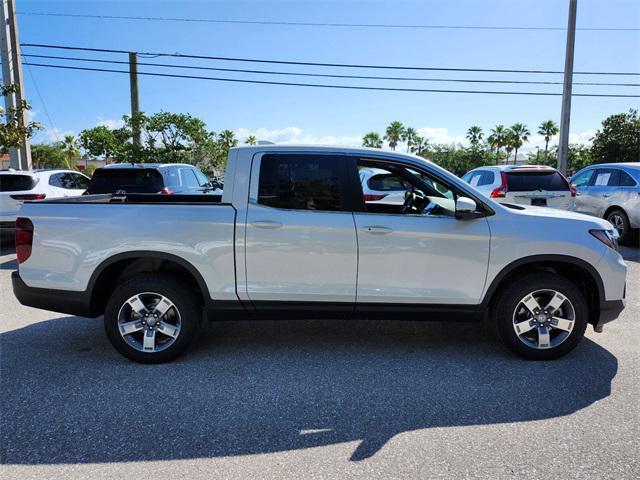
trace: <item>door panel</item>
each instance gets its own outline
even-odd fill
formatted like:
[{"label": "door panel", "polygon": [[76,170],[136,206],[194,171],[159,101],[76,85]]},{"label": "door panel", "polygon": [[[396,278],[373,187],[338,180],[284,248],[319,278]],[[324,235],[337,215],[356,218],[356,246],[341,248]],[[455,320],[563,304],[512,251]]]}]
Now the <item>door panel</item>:
[{"label": "door panel", "polygon": [[[352,213],[342,206],[345,189],[343,156],[300,154],[268,154],[254,158],[251,176],[250,199],[247,211],[245,236],[246,282],[247,295],[255,304],[257,309],[268,307],[262,302],[277,301],[316,302],[333,302],[344,303],[344,311],[352,311],[354,305],[357,273],[357,241]],[[285,208],[288,204],[295,208]]]},{"label": "door panel", "polygon": [[490,235],[487,219],[461,220],[448,216],[393,215],[357,212],[354,216],[358,235],[359,257],[357,304],[385,302],[391,303],[478,304],[485,284],[489,255]]}]

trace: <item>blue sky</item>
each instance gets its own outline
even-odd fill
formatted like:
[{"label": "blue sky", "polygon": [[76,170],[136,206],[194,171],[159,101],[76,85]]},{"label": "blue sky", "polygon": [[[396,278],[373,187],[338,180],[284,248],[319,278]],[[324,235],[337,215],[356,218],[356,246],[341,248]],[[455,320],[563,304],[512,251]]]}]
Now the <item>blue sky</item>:
[{"label": "blue sky", "polygon": [[[562,31],[379,29],[245,25],[18,16],[22,43],[43,43],[129,50],[324,62],[451,67],[563,70],[566,34]],[[210,130],[232,129],[241,136],[255,132],[259,138],[281,142],[331,143],[354,144],[367,131],[383,132],[388,123],[396,119],[415,128],[435,142],[461,141],[469,125],[476,124],[487,130],[498,123],[508,125],[523,121],[533,132],[543,119],[560,120],[560,97],[541,97],[331,90],[140,77],[141,110],[187,112],[205,120]],[[34,12],[317,22],[526,26],[566,27],[568,0],[506,1],[342,2],[312,2],[115,1],[83,2],[17,0],[18,12]],[[25,67],[26,92],[34,107],[36,118],[48,128],[35,141],[54,140],[65,132],[76,132],[103,122],[111,125],[130,110],[128,77],[124,75]],[[640,71],[640,32],[577,31],[575,71]],[[638,27],[640,23],[640,1],[578,1],[578,27]],[[572,141],[586,141],[606,116],[640,106],[640,99],[590,98],[573,98]],[[390,74],[432,77],[463,78],[559,80],[560,75],[538,75],[399,71]],[[430,88],[561,91],[560,86],[516,85],[486,85],[419,82],[404,82],[400,86]],[[574,86],[574,93],[640,93],[640,87]],[[575,76],[574,81],[604,81],[640,83],[640,77]],[[290,78],[295,81],[396,86],[389,82]],[[293,67],[206,62],[199,60],[192,63],[214,66],[297,70]],[[297,67],[302,71],[355,74],[353,70]],[[204,72],[208,75],[250,78],[262,78],[243,74]],[[58,54],[51,50],[25,48],[22,53]],[[90,54],[96,57],[126,60],[124,55]],[[50,123],[34,85],[34,78],[51,118]],[[190,63],[177,59],[165,59],[167,63]],[[541,141],[533,137],[529,149]],[[83,52],[66,52],[71,55],[86,56]],[[385,71],[361,72],[385,75]]]}]

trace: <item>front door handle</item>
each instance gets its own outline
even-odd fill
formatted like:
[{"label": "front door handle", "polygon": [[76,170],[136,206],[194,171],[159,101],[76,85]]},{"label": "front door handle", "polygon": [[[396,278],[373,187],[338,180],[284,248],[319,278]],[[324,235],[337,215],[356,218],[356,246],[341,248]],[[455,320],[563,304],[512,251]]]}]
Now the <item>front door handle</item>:
[{"label": "front door handle", "polygon": [[373,234],[389,234],[393,232],[393,229],[392,229],[388,227],[373,225],[371,226],[366,226],[361,229],[365,231],[365,232]]},{"label": "front door handle", "polygon": [[283,225],[282,223],[274,221],[266,220],[257,220],[253,222],[252,221],[251,225],[257,228],[269,229],[273,229],[282,227]]}]

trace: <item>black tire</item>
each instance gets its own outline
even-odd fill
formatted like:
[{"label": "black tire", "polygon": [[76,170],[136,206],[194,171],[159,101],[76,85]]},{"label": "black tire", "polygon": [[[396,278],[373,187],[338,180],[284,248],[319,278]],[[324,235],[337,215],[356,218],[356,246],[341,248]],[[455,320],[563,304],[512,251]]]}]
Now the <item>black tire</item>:
[{"label": "black tire", "polygon": [[627,214],[623,210],[619,209],[615,209],[607,213],[605,219],[611,223],[614,227],[618,226],[622,228],[617,228],[620,235],[618,242],[622,245],[630,245],[634,237],[634,233],[631,228],[629,220]]},{"label": "black tire", "polygon": [[[199,329],[202,318],[202,310],[198,297],[182,282],[166,274],[154,273],[133,275],[117,287],[107,302],[104,318],[104,327],[109,340],[116,350],[124,356],[136,362],[149,364],[166,362],[174,359],[183,353],[193,341]],[[165,341],[171,343],[161,351],[147,352],[138,350],[122,337],[119,330],[119,312],[131,297],[146,292],[153,292],[161,295],[169,299],[178,313],[180,320],[180,329],[175,339],[161,336]],[[171,314],[176,315],[175,311],[171,310]],[[158,331],[157,326],[155,336]]]},{"label": "black tire", "polygon": [[[564,356],[576,347],[584,335],[587,326],[589,313],[586,301],[583,293],[575,284],[563,276],[548,272],[531,272],[509,280],[508,284],[493,303],[491,313],[495,328],[499,337],[505,346],[522,357],[535,360],[551,360]],[[527,344],[519,337],[514,328],[514,318],[516,310],[522,299],[530,294],[542,290],[552,290],[558,292],[568,299],[574,310],[575,316],[572,330],[565,339],[555,346],[544,349],[538,349]],[[560,335],[561,331],[550,329],[552,335]]]}]

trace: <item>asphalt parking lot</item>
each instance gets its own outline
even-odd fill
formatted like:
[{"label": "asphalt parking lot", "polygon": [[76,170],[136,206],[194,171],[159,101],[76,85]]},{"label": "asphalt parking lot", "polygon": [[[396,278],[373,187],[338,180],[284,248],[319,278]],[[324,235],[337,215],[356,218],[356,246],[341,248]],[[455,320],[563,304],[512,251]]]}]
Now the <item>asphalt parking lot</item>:
[{"label": "asphalt parking lot", "polygon": [[11,291],[10,272],[17,267],[12,250],[6,247],[0,258],[1,479],[173,478],[220,479],[483,478],[634,479],[640,477],[640,255],[637,249],[623,249],[628,266],[628,305],[622,317],[597,334],[590,329],[584,342],[568,356],[555,362],[530,362],[514,357],[484,335],[478,325],[433,323],[312,321],[284,322],[220,322],[213,325],[195,348],[175,363],[153,366],[130,363],[114,351],[103,334],[101,319],[84,319],[19,306]]}]

